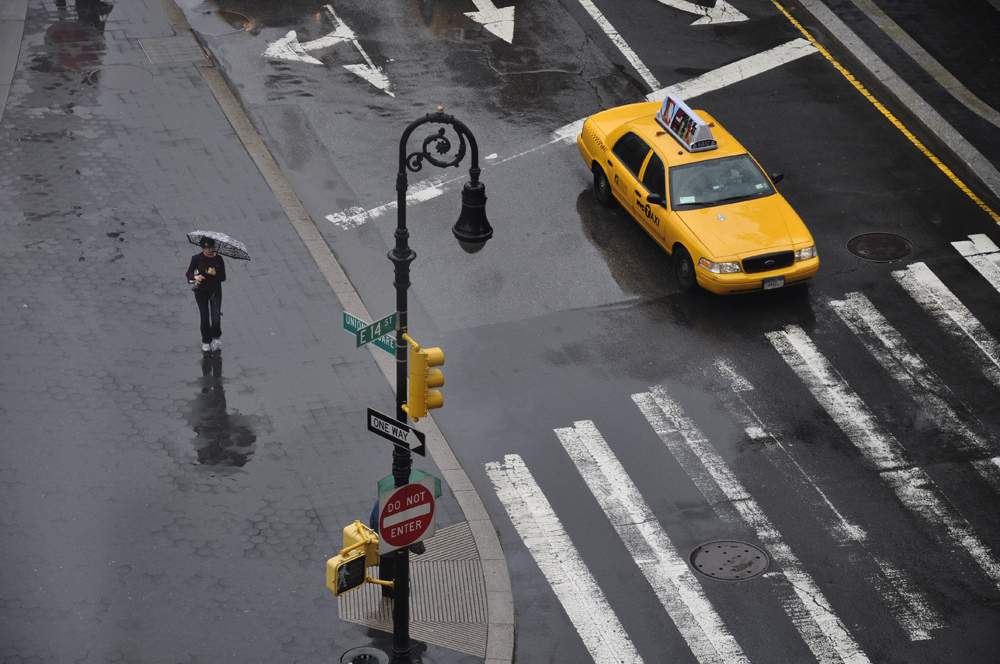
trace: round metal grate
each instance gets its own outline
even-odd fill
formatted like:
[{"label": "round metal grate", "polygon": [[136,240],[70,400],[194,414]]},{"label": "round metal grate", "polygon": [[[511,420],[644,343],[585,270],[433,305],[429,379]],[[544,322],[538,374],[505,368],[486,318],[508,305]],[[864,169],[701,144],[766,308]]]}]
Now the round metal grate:
[{"label": "round metal grate", "polygon": [[340,660],[341,664],[389,664],[390,658],[388,654],[376,648],[370,647],[360,647],[348,651],[343,654]]},{"label": "round metal grate", "polygon": [[99,88],[115,90],[138,90],[144,87],[146,83],[152,81],[153,77],[151,72],[141,67],[130,65],[110,65],[92,71],[88,75],[86,80],[92,85]]},{"label": "round metal grate", "polygon": [[714,579],[728,581],[741,581],[757,577],[766,572],[770,564],[769,556],[760,548],[744,542],[723,540],[704,544],[693,550],[688,559],[695,571]]},{"label": "round metal grate", "polygon": [[848,241],[846,246],[849,252],[857,257],[874,262],[893,262],[909,256],[913,250],[913,244],[904,237],[896,234],[888,233],[866,233],[855,236]]}]

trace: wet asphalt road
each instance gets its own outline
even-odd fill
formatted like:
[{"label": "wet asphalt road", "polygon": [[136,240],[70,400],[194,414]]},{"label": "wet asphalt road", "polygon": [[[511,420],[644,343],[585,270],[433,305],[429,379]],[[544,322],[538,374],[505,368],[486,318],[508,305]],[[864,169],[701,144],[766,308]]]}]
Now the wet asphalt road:
[{"label": "wet asphalt road", "polygon": [[[892,661],[991,661],[998,644],[998,582],[990,557],[981,565],[926,504],[907,503],[801,378],[767,335],[795,326],[805,332],[871,414],[858,428],[898,442],[906,466],[923,470],[945,500],[989,553],[1000,548],[996,490],[970,465],[1000,451],[997,385],[892,275],[914,263],[926,264],[989,331],[1000,330],[996,291],[950,244],[977,233],[1000,237],[989,217],[818,53],[694,99],[741,140],[768,171],[787,174],[779,188],[814,232],[822,262],[820,275],[807,287],[732,299],[678,292],[670,261],[622,210],[599,207],[574,144],[548,144],[551,131],[603,108],[641,100],[650,89],[577,1],[517,3],[513,44],[481,35],[462,16],[469,3],[455,2],[338,4],[335,9],[391,80],[392,98],[342,68],[363,61],[345,44],[315,53],[322,66],[260,57],[266,47],[295,29],[302,44],[333,29],[319,2],[279,21],[249,4],[224,4],[251,17],[254,31],[205,38],[222,69],[371,311],[392,311],[391,269],[384,258],[395,225],[394,190],[398,137],[407,122],[441,104],[473,130],[479,141],[495,237],[479,255],[463,255],[450,237],[465,173],[432,170],[410,175],[410,185],[434,177],[444,193],[407,207],[411,244],[419,256],[412,267],[410,331],[418,341],[446,349],[446,407],[434,414],[490,509],[508,557],[514,591],[518,661],[588,661],[584,630],[576,628],[514,526],[484,467],[516,453],[526,465],[644,661],[697,661],[553,431],[591,420],[682,556],[703,543],[724,538],[762,543],[763,531],[733,514],[733,501],[704,493],[705,471],[672,455],[632,398],[660,385],[693,421],[806,570],[850,637],[812,643],[796,630],[795,607],[779,575],[735,585],[705,579],[704,594],[750,661]],[[802,36],[770,3],[736,3],[748,22],[691,27],[695,16],[646,0],[597,5],[664,88]],[[893,377],[838,315],[833,305],[854,292],[866,297],[946,387],[945,398],[966,428],[959,432],[927,403],[919,386]],[[914,253],[898,263],[874,263],[855,258],[844,247],[850,237],[872,231],[902,234],[913,243]],[[773,438],[752,436],[745,419],[748,409]],[[734,392],[733,370],[753,386],[753,392]],[[970,449],[969,435],[978,435],[984,445]],[[846,523],[857,528],[853,539],[842,534]]]},{"label": "wet asphalt road", "polygon": [[[990,662],[1000,642],[1000,577],[988,575],[1000,543],[996,490],[971,465],[1000,453],[997,386],[981,359],[957,341],[892,276],[913,263],[927,265],[995,338],[1000,332],[997,290],[950,244],[978,233],[1000,241],[992,220],[817,53],[694,99],[743,142],[767,170],[786,173],[778,188],[812,229],[822,261],[821,274],[807,287],[737,298],[679,293],[669,259],[622,210],[599,207],[574,144],[550,143],[552,131],[601,109],[641,100],[650,89],[576,0],[517,3],[513,44],[490,37],[462,16],[473,3],[388,0],[333,5],[369,56],[390,78],[392,97],[343,68],[366,62],[354,45],[346,42],[312,53],[322,65],[262,57],[266,47],[295,29],[301,43],[321,38],[335,27],[319,2],[180,3],[366,304],[377,315],[393,309],[392,269],[385,257],[395,224],[394,189],[399,135],[406,123],[441,104],[470,127],[479,141],[494,238],[478,255],[463,254],[451,236],[466,168],[410,174],[410,184],[437,177],[442,193],[407,208],[413,249],[410,327],[415,339],[446,351],[445,407],[434,415],[486,503],[508,556],[517,618],[516,662],[589,662],[585,642],[517,531],[485,468],[513,453],[523,459],[639,655],[647,662],[698,662],[553,430],[591,420],[682,556],[704,542],[733,538],[772,548],[736,509],[739,502],[706,490],[705,472],[671,453],[632,398],[660,386],[681,406],[791,549],[868,662]],[[770,3],[735,2],[749,22],[691,27],[695,16],[648,0],[596,4],[664,87],[802,36]],[[922,469],[988,552],[979,562],[954,537],[964,526],[906,507],[886,478],[788,363],[767,334],[801,327],[858,398],[870,423],[899,443],[909,467]],[[843,661],[836,653],[817,658],[786,612],[790,599],[780,575],[735,584],[704,579],[699,585],[750,662]],[[863,293],[947,388],[944,398],[966,429],[949,422],[920,398],[927,390],[887,372],[830,304]],[[845,251],[847,239],[872,230],[902,234],[914,244],[914,254],[888,265],[863,261]],[[219,8],[248,15],[252,30],[241,32],[203,12]],[[744,417],[749,409],[773,438],[753,436]],[[734,393],[734,371],[755,388]],[[193,386],[211,390],[211,366]],[[845,522],[867,535],[851,539],[843,534]]]}]

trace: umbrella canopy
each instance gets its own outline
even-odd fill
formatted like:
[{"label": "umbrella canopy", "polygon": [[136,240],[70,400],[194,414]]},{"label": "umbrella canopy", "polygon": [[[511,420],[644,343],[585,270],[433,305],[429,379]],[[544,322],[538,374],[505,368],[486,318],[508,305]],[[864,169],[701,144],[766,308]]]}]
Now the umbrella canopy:
[{"label": "umbrella canopy", "polygon": [[186,235],[191,243],[200,246],[200,243],[203,238],[212,238],[215,242],[215,252],[232,258],[250,261],[250,257],[244,244],[221,232],[197,230]]}]

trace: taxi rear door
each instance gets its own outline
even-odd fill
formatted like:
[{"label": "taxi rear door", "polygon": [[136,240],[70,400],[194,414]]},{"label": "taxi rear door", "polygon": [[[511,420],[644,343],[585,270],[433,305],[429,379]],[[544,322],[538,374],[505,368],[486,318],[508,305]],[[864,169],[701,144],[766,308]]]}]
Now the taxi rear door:
[{"label": "taxi rear door", "polygon": [[634,212],[633,199],[640,172],[651,150],[648,144],[633,132],[627,132],[616,141],[607,160],[609,168],[608,176],[612,183],[612,190],[625,209]]},{"label": "taxi rear door", "polygon": [[[641,173],[639,180],[634,184],[632,200],[632,212],[640,222],[644,223],[650,233],[662,243],[666,238],[666,228],[668,221],[668,208],[666,182],[666,170],[662,160],[654,150],[650,155]],[[649,202],[648,197],[652,194],[660,197],[661,204]]]}]

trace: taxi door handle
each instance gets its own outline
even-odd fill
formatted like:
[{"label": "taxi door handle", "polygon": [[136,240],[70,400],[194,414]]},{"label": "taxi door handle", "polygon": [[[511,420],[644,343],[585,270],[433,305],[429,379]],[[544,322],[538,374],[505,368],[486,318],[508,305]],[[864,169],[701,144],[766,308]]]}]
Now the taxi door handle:
[{"label": "taxi door handle", "polygon": [[610,159],[607,160],[608,165],[613,167],[614,165]]},{"label": "taxi door handle", "polygon": [[636,197],[637,196],[641,198],[641,194],[640,193],[638,190],[635,190]]}]

